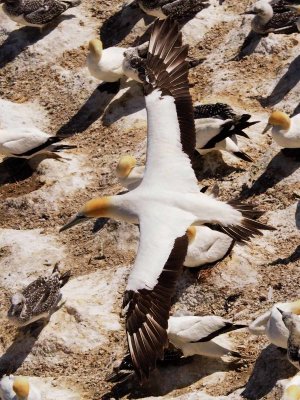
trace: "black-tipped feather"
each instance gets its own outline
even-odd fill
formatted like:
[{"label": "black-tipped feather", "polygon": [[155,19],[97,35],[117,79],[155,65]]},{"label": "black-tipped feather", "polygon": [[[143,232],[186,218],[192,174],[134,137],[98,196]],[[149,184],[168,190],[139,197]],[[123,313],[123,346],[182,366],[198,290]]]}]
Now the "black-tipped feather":
[{"label": "black-tipped feather", "polygon": [[253,162],[253,159],[248,155],[244,152],[240,151],[236,152],[233,152],[233,153],[236,157],[241,159],[242,160],[249,162]]}]

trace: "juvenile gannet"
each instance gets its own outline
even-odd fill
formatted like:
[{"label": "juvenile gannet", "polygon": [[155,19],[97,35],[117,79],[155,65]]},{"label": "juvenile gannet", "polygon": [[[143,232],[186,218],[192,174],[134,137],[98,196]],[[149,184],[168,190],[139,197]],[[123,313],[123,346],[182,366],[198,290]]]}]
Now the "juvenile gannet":
[{"label": "juvenile gannet", "polygon": [[0,127],[0,154],[12,157],[24,158],[28,159],[38,154],[50,153],[57,158],[61,157],[56,153],[66,149],[71,149],[77,147],[72,145],[60,144],[60,141],[64,138],[56,136],[51,136],[34,127],[27,127],[23,125],[17,128],[6,128],[4,129]]},{"label": "juvenile gannet", "polygon": [[278,145],[284,148],[296,149],[300,149],[300,114],[290,118],[286,113],[279,111],[274,111],[269,118],[268,123],[263,133],[267,132],[272,127],[271,133],[273,138]]},{"label": "juvenile gannet", "polygon": [[279,307],[277,308],[282,315],[282,319],[284,324],[288,331],[288,335],[287,352],[288,360],[298,369],[300,369],[300,316],[288,311],[284,311]]},{"label": "juvenile gannet", "polygon": [[1,400],[42,400],[40,392],[35,386],[29,383],[28,378],[19,376],[17,377],[11,376],[3,376],[0,382],[0,396]]},{"label": "juvenile gannet", "polygon": [[82,210],[68,223],[60,231],[67,229],[90,218],[107,217],[122,220],[140,225],[140,241],[135,263],[129,276],[123,306],[126,317],[126,326],[129,349],[137,375],[141,381],[147,379],[151,370],[155,368],[157,359],[163,358],[163,350],[168,346],[167,329],[171,299],[186,255],[188,244],[186,229],[193,224],[200,225],[210,222],[222,225],[224,231],[236,239],[244,241],[257,234],[261,234],[261,229],[273,229],[249,218],[254,207],[233,203],[225,203],[199,192],[197,179],[191,165],[195,147],[195,133],[192,101],[189,90],[187,54],[188,46],[183,46],[181,34],[176,23],[167,20],[154,22],[145,68],[144,90],[148,121],[147,146],[147,158],[144,176],[141,184],[135,189],[125,194],[94,199],[86,203]]},{"label": "juvenile gannet", "polygon": [[138,0],[138,3],[141,9],[147,14],[156,17],[160,19],[166,19],[167,17],[171,17],[176,20],[176,19],[181,18],[191,13],[195,14],[201,11],[208,6],[208,0]]},{"label": "juvenile gannet", "polygon": [[269,2],[273,9],[273,12],[278,13],[289,11],[290,11],[290,6],[297,5],[299,5],[300,4],[299,0],[271,0]]},{"label": "juvenile gannet", "polygon": [[252,162],[252,158],[244,152],[240,150],[236,136],[248,137],[246,133],[242,130],[258,122],[255,122],[235,121],[231,119],[224,120],[217,118],[200,118],[195,120],[196,130],[196,149],[202,156],[214,150],[221,150],[226,151],[245,161]]},{"label": "juvenile gannet", "polygon": [[11,298],[11,305],[7,315],[11,322],[20,327],[28,325],[40,319],[47,319],[56,308],[62,297],[60,290],[68,281],[71,275],[71,271],[61,274],[58,269],[58,265],[56,264],[50,277],[40,277],[30,284],[20,292],[14,294]]},{"label": "juvenile gannet", "polygon": [[80,0],[3,0],[3,10],[6,15],[15,22],[19,24],[28,26],[37,27],[42,27],[51,22],[58,17],[69,8],[78,6],[81,2]]},{"label": "juvenile gannet", "polygon": [[232,249],[235,241],[232,238],[225,234],[212,229],[206,226],[190,226],[187,231],[189,242],[187,254],[184,262],[184,266],[191,268],[214,263],[223,259]]},{"label": "juvenile gannet", "polygon": [[272,5],[266,0],[261,0],[254,4],[251,10],[245,12],[245,14],[254,14],[255,16],[251,23],[252,30],[257,33],[262,34],[273,32],[279,32],[282,30],[289,28],[295,28],[295,31],[297,31],[297,25],[296,25],[299,15],[294,11],[289,11],[277,13],[273,11]]},{"label": "juvenile gannet", "polygon": [[268,338],[270,342],[279,347],[286,349],[289,335],[289,332],[284,323],[282,319],[282,315],[278,309],[282,311],[291,312],[300,315],[300,300],[293,302],[277,303],[268,311],[263,314],[257,318],[249,325],[249,329],[250,333],[257,335],[261,335],[265,334]]}]

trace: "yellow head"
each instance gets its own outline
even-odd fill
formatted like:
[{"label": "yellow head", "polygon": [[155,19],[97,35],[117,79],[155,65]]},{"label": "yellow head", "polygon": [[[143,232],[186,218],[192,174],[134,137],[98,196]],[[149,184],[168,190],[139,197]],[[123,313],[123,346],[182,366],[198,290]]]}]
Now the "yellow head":
[{"label": "yellow head", "polygon": [[300,315],[300,300],[298,300],[296,301],[291,303],[291,311],[293,314]]},{"label": "yellow head", "polygon": [[290,118],[286,113],[279,111],[274,111],[269,118],[269,119],[268,123],[273,126],[278,126],[284,129],[289,129],[290,127],[291,122]]},{"label": "yellow head", "polygon": [[287,400],[300,400],[300,386],[296,385],[292,385],[288,387],[285,392]]},{"label": "yellow head", "polygon": [[187,230],[186,232],[188,237],[189,244],[191,244],[194,240],[196,236],[196,227],[194,226],[190,226]]},{"label": "yellow head", "polygon": [[13,388],[13,389],[16,394],[18,398],[22,399],[26,399],[28,398],[30,389],[28,379],[24,377],[17,377],[14,379]]},{"label": "yellow head", "polygon": [[89,50],[90,52],[95,58],[100,59],[103,51],[103,44],[101,40],[99,39],[94,39],[89,42]]},{"label": "yellow head", "polygon": [[116,169],[117,176],[120,178],[127,178],[130,173],[136,165],[136,159],[133,157],[129,155],[125,155],[127,156],[122,156],[120,159]]},{"label": "yellow head", "polygon": [[68,223],[61,228],[59,232],[66,230],[78,224],[86,221],[87,219],[92,218],[109,217],[112,215],[112,211],[113,207],[112,206],[110,197],[104,197],[100,198],[96,198],[91,200],[86,203],[80,212],[75,215]]}]

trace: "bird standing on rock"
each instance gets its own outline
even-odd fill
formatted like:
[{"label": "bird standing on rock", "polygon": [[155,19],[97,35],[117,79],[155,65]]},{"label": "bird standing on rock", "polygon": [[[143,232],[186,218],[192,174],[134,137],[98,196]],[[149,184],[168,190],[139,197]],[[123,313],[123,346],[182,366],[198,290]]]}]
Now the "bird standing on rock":
[{"label": "bird standing on rock", "polygon": [[77,6],[81,4],[81,0],[4,0],[3,9],[4,13],[11,19],[15,22],[22,25],[42,28],[46,25],[52,22],[64,12],[68,9]]},{"label": "bird standing on rock", "polygon": [[263,230],[272,228],[251,219],[254,207],[235,202],[225,203],[199,192],[198,182],[191,164],[195,148],[195,133],[192,100],[189,90],[187,54],[188,46],[182,46],[182,36],[176,23],[167,18],[164,22],[157,20],[154,24],[145,65],[144,86],[148,128],[147,139],[147,159],[142,183],[134,190],[122,195],[99,198],[89,201],[75,217],[60,230],[62,231],[90,218],[107,217],[140,225],[140,240],[136,260],[129,276],[123,304],[123,309],[126,316],[126,327],[129,349],[135,369],[140,381],[145,381],[156,366],[157,360],[163,358],[164,349],[168,346],[167,328],[172,296],[187,252],[188,244],[186,229],[192,224],[201,225],[210,222],[221,225],[223,230],[234,239],[246,241]]},{"label": "bird standing on rock", "polygon": [[284,324],[289,332],[287,351],[288,360],[298,369],[300,370],[300,316],[290,312],[282,311],[279,307],[278,310],[282,315],[282,319]]},{"label": "bird standing on rock", "polygon": [[138,0],[138,3],[141,9],[147,14],[155,17],[161,19],[166,19],[167,17],[171,17],[176,20],[184,17],[191,14],[191,12],[195,14],[201,11],[209,5],[208,0]]}]

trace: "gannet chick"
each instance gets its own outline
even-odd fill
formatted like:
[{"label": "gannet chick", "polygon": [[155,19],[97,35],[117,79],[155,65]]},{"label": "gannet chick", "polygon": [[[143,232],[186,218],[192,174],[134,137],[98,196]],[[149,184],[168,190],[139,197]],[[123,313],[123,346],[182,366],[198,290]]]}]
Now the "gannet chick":
[{"label": "gannet chick", "polygon": [[58,17],[69,8],[78,6],[81,2],[80,0],[8,0],[3,0],[3,10],[8,17],[18,24],[35,27],[39,27],[41,28],[50,23]]},{"label": "gannet chick", "polygon": [[12,129],[2,129],[0,126],[0,154],[2,154],[11,157],[24,158],[28,159],[39,154],[45,154],[50,153],[57,158],[61,158],[57,153],[63,150],[76,148],[76,146],[63,144],[58,143],[64,138],[57,136],[51,136],[34,127],[27,127],[22,125],[20,127]]},{"label": "gannet chick", "polygon": [[282,319],[282,315],[278,309],[282,311],[291,312],[298,315],[300,314],[300,300],[294,302],[276,303],[271,309],[260,316],[253,321],[249,326],[249,330],[251,334],[258,335],[266,335],[272,344],[282,348],[287,349],[288,343],[289,332],[284,323]]},{"label": "gannet chick", "polygon": [[287,352],[288,360],[298,369],[300,369],[300,316],[295,314],[291,312],[283,311],[278,307],[279,312],[282,314],[282,319],[285,326],[288,330],[289,334],[288,339]]},{"label": "gannet chick", "polygon": [[297,373],[295,376],[290,379],[289,380],[284,389],[282,400],[300,400],[300,373]]},{"label": "gannet chick", "polygon": [[[217,150],[226,151],[245,161],[252,162],[252,158],[240,149],[237,140],[237,135],[243,136],[247,136],[240,127],[245,126],[245,122],[237,123],[230,119],[225,120],[214,118],[203,118],[195,120],[196,130],[196,149],[202,156],[212,151]],[[252,123],[248,123],[249,127]]]},{"label": "gannet chick", "polygon": [[51,313],[53,313],[62,297],[60,289],[67,283],[71,275],[71,271],[61,274],[58,269],[58,265],[56,264],[50,277],[40,277],[30,284],[20,292],[14,294],[11,298],[11,305],[7,316],[11,322],[19,327],[23,327],[41,319],[46,319],[50,317]]},{"label": "gannet chick", "polygon": [[234,240],[224,233],[213,230],[206,226],[192,226],[188,228],[187,232],[189,243],[187,254],[183,265],[189,268],[202,266],[207,264],[211,264],[221,260],[230,252],[234,244]]},{"label": "gannet chick", "polygon": [[176,19],[183,18],[190,15],[191,13],[195,14],[201,11],[209,5],[208,0],[138,0],[138,3],[141,9],[147,14],[156,17],[160,19],[166,19],[167,17],[171,17],[176,20]]},{"label": "gannet chick", "polygon": [[116,171],[117,176],[121,185],[129,190],[135,189],[141,182],[143,178],[145,167],[141,166],[137,167],[136,164],[136,160],[133,156],[128,155],[121,157],[117,166]]},{"label": "gannet chick", "polygon": [[300,125],[299,127],[300,119],[300,114],[290,117],[285,113],[280,111],[274,111],[269,118],[268,123],[263,133],[267,132],[272,127],[271,133],[273,138],[278,145],[286,149],[300,149]]},{"label": "gannet chick", "polygon": [[260,34],[264,34],[272,32],[279,32],[282,30],[289,28],[294,28],[297,32],[297,28],[296,24],[299,17],[296,11],[291,11],[276,13],[274,12],[271,4],[269,4],[267,0],[261,0],[254,4],[254,5],[250,11],[246,11],[245,14],[254,14],[255,16],[251,22],[251,26],[253,31]]},{"label": "gannet chick", "polygon": [[11,376],[5,376],[1,379],[0,384],[0,396],[2,400],[42,400],[41,395],[39,390],[33,385],[29,383],[28,378],[19,376],[17,377]]},{"label": "gannet chick", "polygon": [[187,251],[188,245],[186,230],[191,225],[202,225],[206,223],[219,224],[226,233],[238,240],[247,241],[254,235],[261,234],[261,230],[272,228],[251,219],[253,212],[253,206],[240,204],[236,202],[225,203],[199,192],[198,182],[192,164],[195,147],[195,132],[192,101],[189,90],[187,54],[188,46],[182,44],[182,37],[177,24],[169,19],[162,21],[158,20],[154,22],[144,71],[145,81],[143,82],[147,115],[147,159],[142,183],[135,189],[124,194],[90,200],[61,231],[68,229],[90,218],[107,217],[140,225],[140,241],[134,265],[129,276],[124,298],[123,309],[126,319],[127,340],[135,371],[141,383],[147,380],[151,371],[155,369],[157,360],[162,359],[164,351],[168,344],[167,330],[169,313],[171,302]]}]

